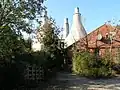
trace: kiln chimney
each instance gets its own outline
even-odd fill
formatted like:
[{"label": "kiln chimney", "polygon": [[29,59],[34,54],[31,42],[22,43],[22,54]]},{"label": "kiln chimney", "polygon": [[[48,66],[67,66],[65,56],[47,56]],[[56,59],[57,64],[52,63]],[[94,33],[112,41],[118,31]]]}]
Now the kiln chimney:
[{"label": "kiln chimney", "polygon": [[65,18],[64,21],[63,32],[63,36],[64,40],[68,35],[69,33],[69,27],[68,18]]}]

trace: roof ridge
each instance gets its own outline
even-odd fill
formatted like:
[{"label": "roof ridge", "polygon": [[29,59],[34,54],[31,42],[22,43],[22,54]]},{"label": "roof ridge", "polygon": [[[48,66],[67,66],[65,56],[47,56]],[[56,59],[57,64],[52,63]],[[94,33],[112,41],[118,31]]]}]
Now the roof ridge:
[{"label": "roof ridge", "polygon": [[87,35],[87,36],[96,31],[100,28],[104,26],[105,25],[107,24],[104,24],[98,27],[94,30],[92,31],[88,34]]}]

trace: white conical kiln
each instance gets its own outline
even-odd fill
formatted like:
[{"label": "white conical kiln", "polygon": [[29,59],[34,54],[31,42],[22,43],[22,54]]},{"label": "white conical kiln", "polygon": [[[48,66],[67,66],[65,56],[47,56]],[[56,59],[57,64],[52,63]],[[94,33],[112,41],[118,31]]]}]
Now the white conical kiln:
[{"label": "white conical kiln", "polygon": [[64,39],[68,36],[69,32],[69,27],[68,18],[65,18],[64,20],[63,33],[63,39]]},{"label": "white conical kiln", "polygon": [[65,40],[65,43],[67,44],[67,48],[68,47],[77,41],[81,39],[79,38],[82,38],[86,36],[87,34],[82,24],[81,18],[81,14],[79,12],[79,8],[77,8],[79,7],[75,8],[75,11],[73,17],[73,21],[72,25],[71,30],[68,36]]}]

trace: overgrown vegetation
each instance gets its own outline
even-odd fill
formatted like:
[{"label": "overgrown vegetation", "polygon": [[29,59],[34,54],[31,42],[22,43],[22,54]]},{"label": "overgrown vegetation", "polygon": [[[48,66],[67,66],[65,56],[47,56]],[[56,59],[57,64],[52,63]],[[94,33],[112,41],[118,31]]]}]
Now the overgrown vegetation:
[{"label": "overgrown vegetation", "polygon": [[111,65],[112,64],[109,59],[111,58],[107,57],[96,59],[96,55],[92,53],[91,53],[88,51],[84,51],[82,52],[74,52],[73,59],[73,72],[82,76],[91,77],[92,79],[92,77],[96,78],[101,77],[108,77],[112,76],[112,72]]},{"label": "overgrown vegetation", "polygon": [[43,5],[44,0],[0,0],[0,27],[3,26],[9,26],[11,29],[12,30],[19,35],[21,35],[22,31],[24,31],[28,33],[31,33],[33,30],[33,23],[34,25],[33,21],[36,21],[36,23],[40,23],[41,15],[42,17],[42,11],[46,8]]},{"label": "overgrown vegetation", "polygon": [[[53,19],[49,18],[43,26],[41,26],[41,17],[43,17],[43,11],[47,10],[46,9],[46,8],[43,4],[43,2],[46,0],[0,0],[0,89],[3,90],[7,90],[8,87],[9,89],[10,90],[11,90],[16,87],[18,87],[21,82],[23,86],[24,82],[24,78],[23,74],[25,67],[25,65],[29,64],[30,66],[34,65],[38,67],[43,67],[45,73],[45,77],[42,78],[48,78],[48,77],[53,75],[56,70],[60,70],[63,63],[64,58],[63,56],[64,52],[63,48],[60,47],[60,42],[61,42],[58,37],[60,30],[56,25],[56,24]],[[42,51],[34,52],[33,52],[31,47],[32,43],[32,39],[30,38],[29,37],[26,41],[23,37],[23,32],[24,32],[30,35],[35,33],[34,23],[37,24],[38,24],[42,27],[36,31],[41,32],[41,31],[45,34],[42,36],[44,36],[40,42],[41,43],[43,43],[43,46]],[[40,39],[42,38],[37,38]]]},{"label": "overgrown vegetation", "polygon": [[43,43],[43,47],[42,50],[47,53],[49,54],[49,58],[47,58],[47,61],[48,65],[47,63],[48,68],[52,68],[51,69],[53,68],[60,69],[62,64],[63,64],[64,56],[63,58],[64,51],[62,47],[60,47],[61,42],[58,36],[60,32],[60,30],[56,25],[55,21],[51,18],[47,18],[47,20],[44,24],[39,30],[38,32],[40,32],[39,35],[40,33],[40,37],[38,37],[39,41],[39,42]]},{"label": "overgrown vegetation", "polygon": [[[23,38],[23,34],[22,33],[24,32],[28,34],[31,34],[34,30],[34,26],[33,28],[34,23],[33,22],[40,24],[42,13],[45,9],[44,5],[43,4],[44,0],[0,0],[0,79],[0,89],[3,90],[7,90],[8,87],[9,89],[10,90],[11,90],[16,87],[15,86],[19,85],[19,82],[21,75],[22,77],[21,72],[23,70],[23,66],[18,63],[22,61],[32,64],[35,64],[39,66],[40,65],[44,63],[44,59],[46,60],[43,55],[42,52],[37,53],[33,53],[32,48],[31,50],[32,41],[30,38],[26,40]],[[24,79],[23,77],[22,79]]]}]

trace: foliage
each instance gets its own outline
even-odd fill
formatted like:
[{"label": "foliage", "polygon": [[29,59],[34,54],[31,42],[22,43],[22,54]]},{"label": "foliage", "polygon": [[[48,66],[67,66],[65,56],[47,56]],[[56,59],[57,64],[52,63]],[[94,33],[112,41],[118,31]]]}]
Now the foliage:
[{"label": "foliage", "polygon": [[15,88],[19,82],[20,78],[20,71],[18,70],[18,66],[14,63],[15,64],[11,64],[11,68],[7,63],[5,63],[6,65],[2,67],[0,67],[0,78],[3,78],[1,79],[0,80],[0,90],[7,90],[9,87],[9,90],[13,90],[13,88]]},{"label": "foliage", "polygon": [[[18,67],[17,63],[21,61],[26,62],[31,64],[35,64],[40,65],[44,63],[47,57],[45,58],[42,53],[43,52],[36,53],[32,53],[31,47],[31,43],[32,43],[31,39],[25,40],[22,35],[22,32],[27,32],[25,33],[31,34],[33,30],[33,22],[40,23],[40,21],[42,14],[42,10],[43,12],[45,8],[43,5],[43,1],[45,0],[0,0],[0,68],[1,72],[0,74],[2,79],[0,82],[0,83],[3,87],[7,87],[9,85],[12,87],[8,89],[12,90],[11,88],[13,88],[18,82],[17,80],[20,78],[22,69],[19,67],[22,67],[22,65],[21,65]],[[1,63],[1,60],[8,61],[10,61],[10,63],[7,62]],[[20,68],[20,71],[17,69]],[[3,83],[2,81],[3,79]]]},{"label": "foliage", "polygon": [[116,61],[119,65],[120,63],[120,49],[119,47],[116,53]]},{"label": "foliage", "polygon": [[[25,67],[28,63],[28,65],[32,65],[34,64],[38,67],[43,66],[47,68],[47,69],[44,69],[44,72],[48,74],[48,76],[50,75],[47,70],[48,69],[48,66],[45,66],[49,64],[48,61],[47,62],[49,55],[45,52],[42,51],[38,52],[34,52],[28,53],[28,52],[20,54],[17,54],[14,59],[15,59],[16,62],[15,63],[11,63],[10,65],[7,63],[3,64],[5,65],[0,65],[0,75],[2,79],[0,80],[0,84],[3,86],[0,86],[0,90],[2,88],[6,88],[7,85],[8,86],[7,88],[9,87],[10,90],[13,90],[10,88],[15,88],[16,85],[25,84],[24,81],[24,75],[23,77],[24,73]],[[45,75],[45,77],[44,80],[46,77]],[[4,89],[6,90],[8,89]]]},{"label": "foliage", "polygon": [[95,58],[97,57],[93,54],[91,54],[87,51],[83,51],[85,52],[75,52],[73,56],[73,72],[80,75],[88,77],[95,77],[93,78],[101,77],[105,77],[113,75],[112,74],[110,65],[109,61],[104,60],[106,59],[101,59],[99,60]]},{"label": "foliage", "polygon": [[45,9],[43,5],[43,1],[45,0],[0,0],[0,26],[9,26],[11,29],[12,30],[18,34],[20,35],[22,30],[23,31],[24,31],[28,33],[31,33],[33,26],[32,24],[34,24],[31,22],[36,21],[41,21],[38,19],[40,19],[42,11]]},{"label": "foliage", "polygon": [[59,39],[57,35],[58,35],[59,29],[55,24],[55,21],[51,18],[49,19],[47,19],[47,20],[43,26],[41,27],[40,32],[43,32],[44,36],[42,37],[41,42],[42,43],[44,44],[44,50],[47,51],[51,51],[52,48],[52,50],[57,49]]},{"label": "foliage", "polygon": [[12,56],[15,56],[15,54],[20,54],[26,52],[31,52],[31,41],[29,40],[24,40],[22,36],[22,33],[23,31],[30,34],[32,32],[33,28],[33,21],[39,21],[35,23],[39,23],[42,12],[45,8],[43,5],[43,1],[45,0],[0,0],[0,59],[5,60],[10,60]]},{"label": "foliage", "polygon": [[10,61],[14,55],[15,56],[17,54],[22,54],[22,53],[30,51],[30,50],[26,50],[29,48],[30,49],[31,45],[31,41],[27,40],[24,40],[22,37],[18,36],[15,32],[14,34],[14,30],[13,32],[9,26],[3,26],[5,27],[0,27],[0,60],[6,60]]},{"label": "foliage", "polygon": [[14,50],[14,52],[19,49],[23,50],[22,49],[20,44],[19,46],[19,41],[17,39],[17,35],[7,26],[3,27],[1,27],[0,30],[0,58],[3,59],[7,58],[11,56],[12,56],[13,52]]},{"label": "foliage", "polygon": [[109,49],[105,49],[105,53],[103,58],[104,60],[103,59],[104,62],[103,63],[107,66],[111,67],[113,63],[113,58]]},{"label": "foliage", "polygon": [[120,48],[115,49],[117,50],[116,53],[116,55],[114,59],[115,60],[112,66],[112,68],[115,72],[116,74],[120,74]]},{"label": "foliage", "polygon": [[42,32],[42,36],[44,36],[40,39],[41,41],[39,42],[43,43],[44,46],[43,51],[47,52],[50,56],[48,58],[48,62],[50,67],[60,67],[63,62],[63,50],[64,49],[60,48],[59,43],[60,45],[60,38],[59,40],[58,35],[60,31],[60,30],[56,25],[55,21],[51,18],[48,18],[44,25],[40,28],[39,32]]}]

